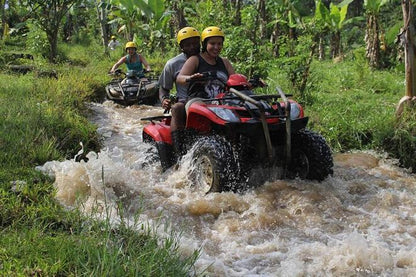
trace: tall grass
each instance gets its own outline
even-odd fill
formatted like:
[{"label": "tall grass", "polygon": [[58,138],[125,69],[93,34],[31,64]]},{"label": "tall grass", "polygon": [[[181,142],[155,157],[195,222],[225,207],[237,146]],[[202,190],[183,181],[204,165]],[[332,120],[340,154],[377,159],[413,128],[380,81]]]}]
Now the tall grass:
[{"label": "tall grass", "polygon": [[[95,128],[86,118],[85,102],[102,99],[105,83],[110,79],[107,75],[108,68],[119,58],[106,57],[96,52],[94,47],[61,46],[61,63],[53,66],[45,64],[43,60],[28,61],[36,66],[35,70],[24,75],[18,75],[8,71],[5,63],[1,64],[0,83],[0,258],[0,276],[185,276],[190,274],[198,252],[183,257],[178,250],[177,236],[173,236],[163,239],[158,237],[151,227],[140,221],[128,226],[124,221],[118,226],[83,215],[76,209],[70,212],[57,203],[54,197],[55,192],[51,180],[34,169],[38,165],[50,160],[60,160],[72,158],[77,153],[82,142],[86,151],[98,150],[100,146]],[[43,72],[53,72],[57,78],[39,74]]]},{"label": "tall grass", "polygon": [[304,95],[299,95],[284,78],[281,72],[275,70],[268,76],[276,76],[277,82],[271,85],[282,85],[285,91],[293,93],[303,105],[306,113],[310,118],[310,127],[324,135],[331,146],[335,151],[346,151],[354,149],[383,148],[383,142],[385,134],[393,134],[394,130],[395,113],[396,105],[404,93],[404,85],[402,72],[390,71],[372,71],[364,64],[355,60],[336,63],[330,61],[320,62],[316,61],[312,63],[307,89]]},{"label": "tall grass", "polygon": [[132,225],[127,225],[124,220],[120,225],[113,227],[108,220],[101,221],[81,216],[77,211],[65,211],[48,196],[48,189],[41,191],[35,189],[40,187],[31,185],[26,188],[22,187],[17,193],[7,193],[3,195],[11,198],[5,203],[2,199],[1,206],[1,219],[10,218],[8,222],[1,221],[0,260],[0,276],[23,275],[42,276],[185,276],[192,271],[192,267],[198,255],[196,250],[192,255],[183,257],[179,253],[176,237],[161,239],[144,223],[137,222]]},{"label": "tall grass", "polygon": [[309,79],[306,91],[302,95],[293,88],[286,75],[278,66],[272,66],[269,75],[270,88],[269,93],[277,86],[281,87],[288,93],[293,93],[297,100],[303,104],[306,113],[310,118],[309,127],[322,134],[326,139],[334,151],[346,151],[364,149],[373,149],[389,153],[391,157],[399,159],[402,166],[410,168],[416,173],[416,162],[414,158],[416,151],[416,131],[414,124],[416,116],[414,108],[408,108],[401,118],[396,118],[396,108],[399,101],[405,94],[404,68],[385,70],[371,70],[367,65],[361,53],[357,52],[353,56],[341,62],[325,61],[314,61],[311,66]]},{"label": "tall grass", "polygon": [[98,149],[98,139],[96,135],[94,126],[87,121],[79,111],[82,110],[84,101],[89,93],[87,89],[80,87],[75,78],[71,80],[61,76],[62,80],[50,79],[39,79],[30,74],[23,76],[12,76],[5,74],[0,74],[0,115],[3,120],[0,130],[1,140],[0,150],[3,154],[0,159],[3,166],[26,166],[42,164],[49,160],[69,158],[77,152],[78,145],[81,141],[90,149]]}]

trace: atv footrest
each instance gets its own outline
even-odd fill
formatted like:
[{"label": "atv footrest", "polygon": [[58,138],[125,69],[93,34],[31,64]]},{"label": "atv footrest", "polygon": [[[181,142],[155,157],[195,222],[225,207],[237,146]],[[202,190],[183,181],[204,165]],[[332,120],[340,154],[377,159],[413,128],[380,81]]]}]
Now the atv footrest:
[{"label": "atv footrest", "polygon": [[166,118],[171,118],[171,115],[163,115],[161,116],[157,116],[149,117],[141,118],[142,121],[160,121]]}]

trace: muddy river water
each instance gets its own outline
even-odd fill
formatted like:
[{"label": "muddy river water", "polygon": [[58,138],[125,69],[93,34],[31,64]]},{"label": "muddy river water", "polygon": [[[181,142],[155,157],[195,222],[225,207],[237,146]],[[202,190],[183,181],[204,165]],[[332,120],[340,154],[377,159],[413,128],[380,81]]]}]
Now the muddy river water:
[{"label": "muddy river water", "polygon": [[322,182],[295,180],[270,182],[242,194],[232,193],[212,193],[204,196],[192,190],[186,176],[187,169],[192,166],[186,156],[177,169],[161,173],[161,165],[151,163],[151,146],[142,143],[141,132],[145,123],[139,118],[163,114],[160,107],[140,106],[124,107],[108,102],[91,104],[91,121],[97,124],[99,133],[102,137],[104,148],[98,153],[87,153],[88,162],[69,160],[61,162],[51,160],[40,169],[54,176],[58,200],[65,206],[80,206],[87,212],[103,209],[117,222],[116,202],[121,202],[131,212],[131,218],[138,217],[140,221],[154,224],[161,237],[171,234],[171,229],[180,233],[180,251],[189,254],[200,248],[201,254],[196,264],[196,274],[203,272],[208,276],[416,276],[416,176],[407,170],[397,167],[395,161],[387,159],[381,154],[369,152],[334,154],[334,175]]}]

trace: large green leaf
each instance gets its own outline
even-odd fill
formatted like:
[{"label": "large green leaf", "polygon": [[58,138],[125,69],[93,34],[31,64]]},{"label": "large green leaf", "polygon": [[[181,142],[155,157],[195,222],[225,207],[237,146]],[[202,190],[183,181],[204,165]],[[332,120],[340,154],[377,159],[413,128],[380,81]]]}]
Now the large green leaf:
[{"label": "large green leaf", "polygon": [[316,6],[315,13],[315,19],[323,24],[328,24],[329,18],[329,13],[330,15],[328,8],[323,4],[321,0],[317,0],[319,1],[315,1]]},{"label": "large green leaf", "polygon": [[382,0],[364,0],[364,7],[367,13],[378,13],[381,6],[382,2],[386,2]]},{"label": "large green leaf", "polygon": [[148,0],[148,5],[150,9],[151,9],[153,13],[153,17],[158,20],[163,16],[165,10],[164,5],[164,0]]},{"label": "large green leaf", "polygon": [[339,29],[341,29],[346,17],[348,9],[348,4],[346,5],[342,7],[341,6],[340,15],[340,20],[338,26]]},{"label": "large green leaf", "polygon": [[339,24],[341,17],[340,13],[340,9],[337,6],[332,3],[330,5],[330,12],[331,26],[336,29],[338,29]]},{"label": "large green leaf", "polygon": [[338,3],[338,7],[342,8],[343,7],[348,5],[354,1],[355,0],[345,0],[339,4]]},{"label": "large green leaf", "polygon": [[403,27],[403,22],[397,22],[396,24],[391,27],[392,28],[387,29],[385,37],[387,45],[389,45],[393,44],[396,40],[401,28]]},{"label": "large green leaf", "polygon": [[[146,1],[142,0],[132,0],[137,7],[139,8],[146,18],[150,19],[153,15],[153,12],[151,8]],[[150,2],[155,1],[157,0],[150,0]]]}]

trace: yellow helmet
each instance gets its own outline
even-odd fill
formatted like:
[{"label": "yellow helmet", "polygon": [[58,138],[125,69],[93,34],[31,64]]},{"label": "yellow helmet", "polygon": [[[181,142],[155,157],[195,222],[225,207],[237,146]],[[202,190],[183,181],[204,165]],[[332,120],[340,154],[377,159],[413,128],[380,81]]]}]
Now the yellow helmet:
[{"label": "yellow helmet", "polygon": [[225,37],[224,33],[221,28],[215,26],[211,26],[204,29],[201,35],[201,41],[203,41],[207,38],[217,36],[222,37],[224,40],[225,38]]},{"label": "yellow helmet", "polygon": [[127,50],[129,48],[133,48],[137,49],[137,47],[136,43],[135,43],[131,41],[130,41],[126,43],[125,50]]},{"label": "yellow helmet", "polygon": [[112,35],[111,38],[112,39],[116,39],[116,36]]},{"label": "yellow helmet", "polygon": [[177,41],[179,45],[180,43],[180,42],[186,39],[193,37],[200,37],[200,34],[195,28],[191,27],[185,27],[185,28],[180,29],[177,35]]}]

